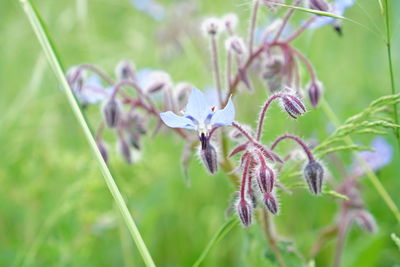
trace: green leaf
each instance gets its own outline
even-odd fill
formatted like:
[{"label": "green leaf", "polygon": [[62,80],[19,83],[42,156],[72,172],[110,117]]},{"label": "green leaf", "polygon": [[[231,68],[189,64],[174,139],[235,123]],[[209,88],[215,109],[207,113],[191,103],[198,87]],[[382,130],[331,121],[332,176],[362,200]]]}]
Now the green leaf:
[{"label": "green leaf", "polygon": [[284,3],[279,3],[271,1],[265,1],[269,4],[275,5],[283,7],[295,9],[301,11],[318,15],[322,16],[331,17],[339,19],[346,19],[345,17],[335,14],[327,12],[317,10],[306,8],[290,5],[282,4]]},{"label": "green leaf", "polygon": [[193,267],[195,267],[200,266],[200,265],[204,260],[212,248],[222,239],[232,230],[234,229],[234,228],[239,222],[236,216],[234,216],[226,222],[219,230],[207,245],[203,251],[200,256],[193,265]]}]

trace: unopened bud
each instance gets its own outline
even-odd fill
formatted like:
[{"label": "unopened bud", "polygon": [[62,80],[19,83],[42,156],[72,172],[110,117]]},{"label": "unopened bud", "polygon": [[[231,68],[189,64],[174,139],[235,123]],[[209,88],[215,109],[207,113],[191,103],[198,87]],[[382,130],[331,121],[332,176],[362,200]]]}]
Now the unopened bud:
[{"label": "unopened bud", "polygon": [[130,164],[132,163],[132,159],[131,152],[130,148],[128,144],[124,138],[120,137],[119,139],[118,146],[119,151],[121,155],[128,164]]},{"label": "unopened bud", "polygon": [[243,41],[243,39],[237,36],[230,36],[225,42],[225,46],[226,50],[235,52],[236,53],[240,55],[246,52],[246,47]]},{"label": "unopened bud", "polygon": [[236,14],[232,13],[227,13],[222,19],[223,23],[225,27],[228,31],[235,29],[236,26],[238,22],[238,16]]},{"label": "unopened bud", "polygon": [[163,71],[153,71],[153,72],[149,74],[148,81],[144,88],[144,91],[148,93],[154,93],[162,90],[169,87],[172,84],[171,79],[169,74]]},{"label": "unopened bud", "polygon": [[272,169],[265,164],[264,163],[264,167],[262,164],[259,168],[257,172],[257,182],[261,192],[264,193],[271,193],[275,182],[275,175]]},{"label": "unopened bud", "polygon": [[320,100],[322,93],[322,84],[318,81],[314,81],[316,82],[311,82],[308,87],[308,95],[311,103],[314,108],[316,108]]},{"label": "unopened bud", "polygon": [[377,231],[377,225],[375,220],[373,216],[368,211],[362,210],[361,211],[357,211],[355,214],[355,218],[356,222],[360,225],[361,228],[368,232],[373,233]]},{"label": "unopened bud", "polygon": [[314,194],[318,195],[321,193],[322,189],[324,170],[321,164],[316,161],[310,161],[306,166],[304,169],[304,176],[306,181],[307,181],[310,191]]},{"label": "unopened bud", "polygon": [[237,204],[237,212],[242,223],[245,227],[247,227],[251,225],[252,219],[252,208],[250,204],[244,199],[240,199]]},{"label": "unopened bud", "polygon": [[114,98],[116,97],[111,97],[105,104],[103,107],[103,112],[107,126],[110,128],[115,128],[117,125],[120,119],[121,114],[121,110],[120,103]]},{"label": "unopened bud", "polygon": [[219,19],[215,18],[209,18],[205,20],[204,20],[201,26],[202,29],[204,33],[210,35],[214,35],[218,34],[221,29],[221,22]]},{"label": "unopened bud", "polygon": [[286,110],[286,111],[292,118],[297,119],[297,117],[303,115],[306,111],[306,109],[304,105],[300,99],[296,96],[291,94],[285,94],[281,99],[283,108]]},{"label": "unopened bud", "polygon": [[108,162],[108,152],[107,148],[104,143],[100,140],[97,140],[96,143],[99,150],[103,158],[106,163]]},{"label": "unopened bud", "polygon": [[140,136],[139,134],[135,132],[131,132],[130,134],[129,132],[128,139],[131,146],[138,150],[140,150],[141,147],[140,142]]},{"label": "unopened bud", "polygon": [[309,0],[309,7],[312,9],[321,11],[326,12],[328,12],[330,9],[329,4],[324,0]]},{"label": "unopened bud", "polygon": [[271,193],[265,193],[264,196],[264,203],[270,212],[275,215],[278,213],[279,206],[276,197]]},{"label": "unopened bud", "polygon": [[135,76],[134,71],[134,65],[128,60],[123,60],[119,62],[116,67],[116,76],[117,76],[119,80],[133,80]]},{"label": "unopened bud", "polygon": [[200,150],[200,155],[203,162],[203,163],[208,171],[212,174],[216,173],[218,169],[217,153],[215,148],[207,140],[207,144]]}]

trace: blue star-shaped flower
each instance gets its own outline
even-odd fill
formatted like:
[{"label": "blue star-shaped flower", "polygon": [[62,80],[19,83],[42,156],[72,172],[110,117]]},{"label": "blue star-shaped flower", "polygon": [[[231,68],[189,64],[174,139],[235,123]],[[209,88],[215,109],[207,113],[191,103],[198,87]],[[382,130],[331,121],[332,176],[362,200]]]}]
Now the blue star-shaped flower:
[{"label": "blue star-shaped flower", "polygon": [[172,128],[181,128],[198,131],[200,137],[207,137],[211,129],[215,127],[228,126],[232,124],[235,116],[235,110],[231,98],[222,110],[216,110],[216,105],[213,105],[212,101],[208,100],[204,93],[197,89],[193,88],[188,100],[183,117],[179,116],[170,111],[165,112],[160,114],[162,121],[168,126]]}]

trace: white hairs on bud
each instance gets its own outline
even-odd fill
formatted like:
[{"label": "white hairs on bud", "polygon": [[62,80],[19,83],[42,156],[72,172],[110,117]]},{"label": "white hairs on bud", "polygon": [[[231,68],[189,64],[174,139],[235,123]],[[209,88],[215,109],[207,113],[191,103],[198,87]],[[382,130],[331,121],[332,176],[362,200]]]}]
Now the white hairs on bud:
[{"label": "white hairs on bud", "polygon": [[204,20],[201,25],[201,28],[205,36],[212,35],[216,35],[221,32],[222,28],[221,21],[220,19],[213,17],[211,17]]},{"label": "white hairs on bud", "polygon": [[231,51],[238,54],[244,54],[246,51],[246,47],[244,42],[242,38],[237,36],[232,36],[228,38],[227,38],[225,42],[225,47],[227,51]]},{"label": "white hairs on bud", "polygon": [[234,30],[238,23],[238,16],[234,13],[229,13],[222,17],[222,19],[225,29],[229,28]]}]

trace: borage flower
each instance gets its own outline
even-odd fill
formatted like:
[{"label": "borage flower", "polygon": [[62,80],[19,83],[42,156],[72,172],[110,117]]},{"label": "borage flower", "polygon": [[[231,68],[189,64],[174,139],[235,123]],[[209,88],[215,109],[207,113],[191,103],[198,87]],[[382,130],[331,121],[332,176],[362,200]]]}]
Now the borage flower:
[{"label": "borage flower", "polygon": [[208,100],[203,92],[195,88],[193,88],[189,97],[183,116],[179,116],[170,111],[160,113],[161,120],[168,126],[172,128],[181,128],[198,131],[200,142],[201,140],[202,150],[205,150],[209,143],[209,136],[211,129],[216,127],[229,126],[232,124],[235,116],[235,110],[231,99],[229,99],[228,103],[223,109],[217,110],[217,105],[214,105],[213,101]]}]

